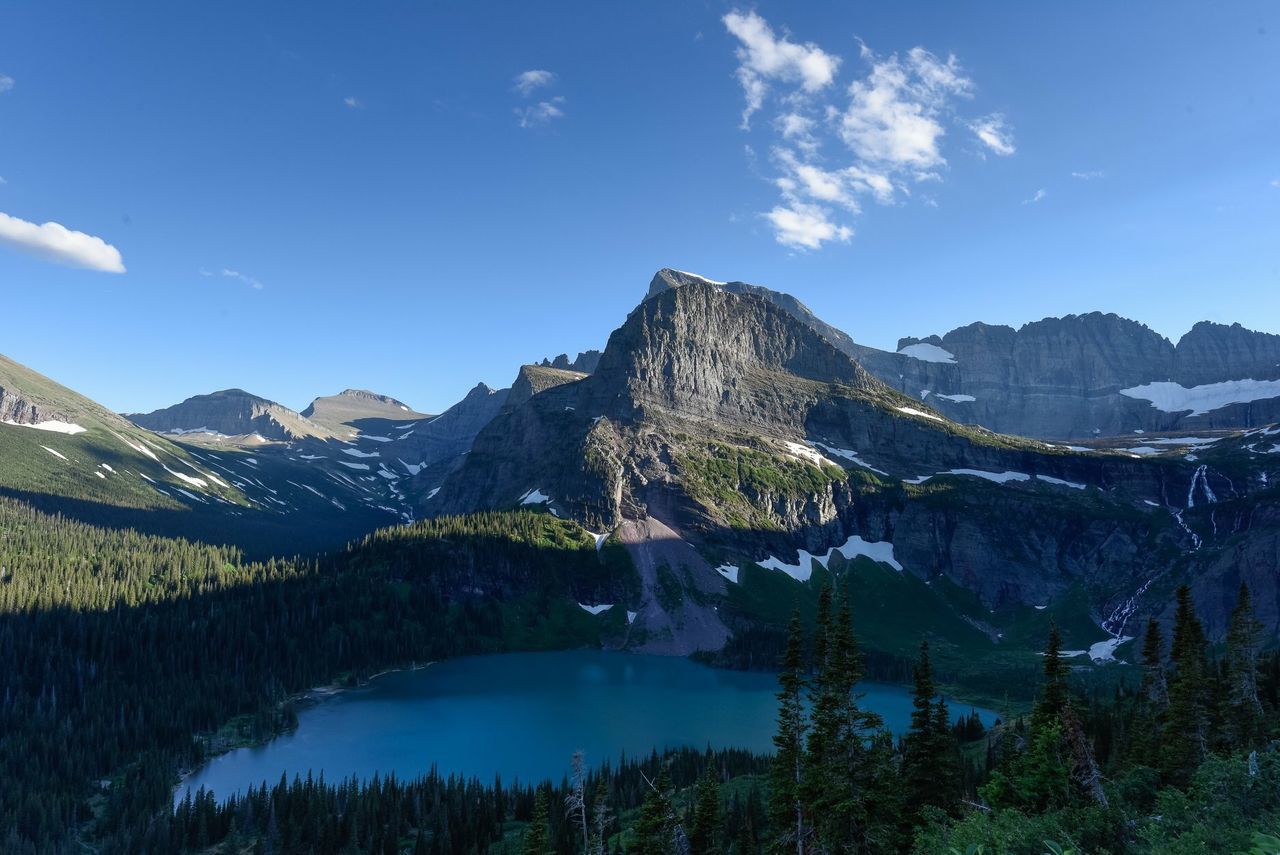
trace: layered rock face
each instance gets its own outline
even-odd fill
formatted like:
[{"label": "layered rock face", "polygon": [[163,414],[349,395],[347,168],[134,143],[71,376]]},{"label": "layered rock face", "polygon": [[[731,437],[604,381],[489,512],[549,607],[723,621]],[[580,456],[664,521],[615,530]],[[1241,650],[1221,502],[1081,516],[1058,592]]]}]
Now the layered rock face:
[{"label": "layered rock face", "polygon": [[1077,439],[1145,432],[1256,427],[1280,420],[1280,382],[1280,362],[1280,336],[1206,322],[1197,323],[1176,345],[1138,322],[1099,312],[1041,320],[1020,328],[974,323],[939,336],[900,339],[896,354],[864,346],[820,319],[791,295],[741,282],[718,283],[690,273],[663,269],[651,281],[649,296],[694,283],[710,284],[730,292],[761,297],[813,329],[887,385],[933,407],[955,421],[982,426],[997,432],[1047,439]]},{"label": "layered rock face", "polygon": [[282,405],[238,389],[228,389],[204,395],[193,396],[178,404],[146,414],[129,414],[125,417],[141,427],[164,433],[179,433],[209,431],[230,436],[257,434],[265,439],[286,441],[308,437],[327,438],[332,432]]}]

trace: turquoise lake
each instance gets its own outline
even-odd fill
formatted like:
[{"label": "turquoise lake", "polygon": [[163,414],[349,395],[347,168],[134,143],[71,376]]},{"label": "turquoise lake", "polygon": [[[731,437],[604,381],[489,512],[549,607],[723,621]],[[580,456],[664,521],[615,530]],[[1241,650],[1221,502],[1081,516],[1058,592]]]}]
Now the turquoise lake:
[{"label": "turquoise lake", "polygon": [[[775,719],[777,682],[774,674],[713,669],[682,658],[585,651],[478,656],[445,661],[417,671],[386,674],[357,689],[339,693],[300,711],[298,728],[261,746],[239,749],[218,757],[185,780],[176,797],[204,786],[221,799],[265,781],[274,786],[282,775],[323,774],[330,783],[351,776],[395,775],[407,779],[436,768],[492,781],[499,774],[505,782],[558,779],[567,773],[572,753],[581,748],[592,765],[668,747],[737,747],[771,752]],[[892,731],[900,733],[908,726],[912,700],[906,687],[869,683],[861,685],[864,706],[879,713]],[[953,717],[969,709],[968,705],[953,704]],[[983,721],[990,724],[995,714],[979,709]]]}]

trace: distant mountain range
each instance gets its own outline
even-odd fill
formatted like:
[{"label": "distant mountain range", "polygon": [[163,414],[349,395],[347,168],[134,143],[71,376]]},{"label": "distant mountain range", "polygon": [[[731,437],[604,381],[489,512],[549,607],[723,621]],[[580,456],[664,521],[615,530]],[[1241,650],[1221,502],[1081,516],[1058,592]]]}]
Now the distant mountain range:
[{"label": "distant mountain range", "polygon": [[1190,582],[1211,635],[1220,637],[1238,584],[1250,584],[1258,614],[1273,639],[1280,637],[1280,489],[1280,360],[1280,337],[1203,322],[1175,345],[1135,322],[1100,313],[1045,320],[1016,329],[975,324],[925,339],[902,339],[896,353],[864,347],[782,292],[664,269],[603,350],[521,366],[509,390],[480,385],[435,417],[385,395],[355,389],[317,399],[300,413],[238,389],[199,395],[161,411],[122,418],[12,362],[0,367],[0,490],[89,517],[113,507],[137,527],[147,514],[197,538],[223,518],[222,537],[252,532],[264,549],[297,550],[420,517],[522,508],[554,513],[626,547],[641,581],[628,603],[624,647],[655,652],[736,654],[745,638],[780,629],[787,585],[804,585],[838,567],[853,567],[901,625],[873,644],[897,653],[895,640],[935,631],[962,648],[998,650],[1058,620],[1071,642],[1108,659],[1148,612],[1161,616],[1176,584]]}]

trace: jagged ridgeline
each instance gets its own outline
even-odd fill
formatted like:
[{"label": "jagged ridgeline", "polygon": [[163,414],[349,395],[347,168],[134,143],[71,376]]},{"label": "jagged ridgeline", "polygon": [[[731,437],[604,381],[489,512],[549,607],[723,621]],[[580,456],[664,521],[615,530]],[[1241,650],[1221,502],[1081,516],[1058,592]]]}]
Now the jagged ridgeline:
[{"label": "jagged ridgeline", "polygon": [[326,560],[249,562],[233,549],[98,527],[40,513],[12,499],[0,499],[0,655],[8,665],[0,671],[0,817],[8,851],[22,851],[22,840],[51,847],[91,817],[98,821],[92,836],[113,838],[119,852],[141,851],[138,820],[166,808],[176,771],[199,763],[209,752],[274,733],[288,722],[287,698],[317,685],[358,680],[380,670],[464,654],[599,645],[621,634],[623,613],[587,613],[578,602],[620,602],[634,595],[638,583],[622,549],[603,546],[574,523],[531,512],[478,514],[386,529]]}]

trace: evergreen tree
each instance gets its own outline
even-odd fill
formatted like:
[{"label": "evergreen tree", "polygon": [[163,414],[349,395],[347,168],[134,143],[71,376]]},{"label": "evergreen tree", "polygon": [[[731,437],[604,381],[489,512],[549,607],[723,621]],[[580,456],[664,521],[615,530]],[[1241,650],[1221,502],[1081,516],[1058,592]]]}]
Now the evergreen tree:
[{"label": "evergreen tree", "polygon": [[716,776],[714,762],[709,762],[695,788],[689,836],[690,852],[694,855],[719,855],[723,821],[721,814],[720,788]]},{"label": "evergreen tree", "polygon": [[1186,786],[1207,753],[1208,705],[1208,672],[1206,660],[1206,641],[1201,623],[1195,613],[1189,587],[1184,584],[1178,588],[1171,658],[1173,673],[1169,683],[1169,700],[1162,741],[1162,773],[1167,781],[1178,786]]},{"label": "evergreen tree", "polygon": [[1142,689],[1144,697],[1157,710],[1163,710],[1168,704],[1168,686],[1163,657],[1163,640],[1158,622],[1153,618],[1149,618],[1146,628],[1142,653],[1143,661],[1143,676]]},{"label": "evergreen tree", "polygon": [[676,821],[673,799],[674,788],[668,767],[664,764],[656,777],[649,785],[649,789],[641,806],[639,816],[633,828],[634,837],[627,851],[636,855],[668,855],[675,851],[677,837],[680,831]]},{"label": "evergreen tree", "polygon": [[524,855],[547,855],[552,852],[548,794],[546,788],[539,788],[535,798],[534,809],[531,821],[524,834],[523,849]]},{"label": "evergreen tree", "polygon": [[777,730],[773,738],[775,758],[770,768],[769,809],[770,824],[775,836],[775,850],[779,852],[793,851],[801,855],[805,852],[809,831],[801,790],[804,779],[804,754],[806,723],[803,704],[804,678],[803,633],[798,609],[793,612],[789,627],[787,645],[779,678]]},{"label": "evergreen tree", "polygon": [[920,653],[914,668],[913,708],[909,730],[903,740],[903,778],[907,811],[906,819],[911,826],[917,822],[924,807],[931,806],[946,808],[951,803],[938,776],[943,763],[944,744],[939,738],[936,709],[934,701],[937,691],[930,662],[928,641],[923,639],[920,646]]},{"label": "evergreen tree", "polygon": [[1261,734],[1262,708],[1258,688],[1258,655],[1262,626],[1254,616],[1249,589],[1242,582],[1238,595],[1237,603],[1232,613],[1226,639],[1227,693],[1226,709],[1228,737],[1232,748],[1247,748],[1255,744]]},{"label": "evergreen tree", "polygon": [[1057,720],[1066,708],[1069,698],[1067,683],[1067,666],[1061,654],[1062,648],[1062,639],[1056,623],[1052,621],[1044,652],[1043,667],[1044,683],[1042,687],[1041,696],[1035,711],[1035,715],[1038,719],[1051,721]]}]

